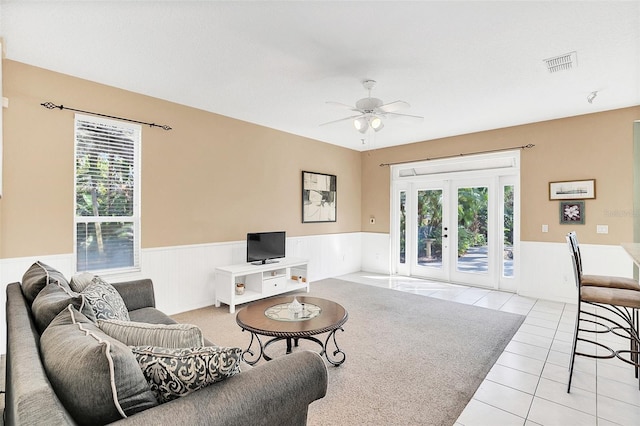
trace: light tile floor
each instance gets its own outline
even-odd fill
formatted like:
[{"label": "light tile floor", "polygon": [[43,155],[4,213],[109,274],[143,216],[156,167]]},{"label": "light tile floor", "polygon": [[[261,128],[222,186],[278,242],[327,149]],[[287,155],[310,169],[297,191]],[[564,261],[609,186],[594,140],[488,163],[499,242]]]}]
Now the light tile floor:
[{"label": "light tile floor", "polygon": [[[567,393],[568,369],[577,305],[528,298],[509,293],[406,277],[382,275],[360,272],[337,277],[340,279],[399,290],[432,297],[525,315],[525,320],[456,422],[455,426],[550,425],[592,425],[596,426],[623,425],[640,425],[640,390],[631,365],[616,359],[600,360],[576,356],[571,393]],[[609,335],[602,335],[602,341],[616,340]]]}]

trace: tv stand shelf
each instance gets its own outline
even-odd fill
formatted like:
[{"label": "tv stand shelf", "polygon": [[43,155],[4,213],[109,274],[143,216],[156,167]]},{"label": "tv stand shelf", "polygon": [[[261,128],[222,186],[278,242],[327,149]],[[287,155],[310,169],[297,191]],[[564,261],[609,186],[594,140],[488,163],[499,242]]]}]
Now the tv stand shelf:
[{"label": "tv stand shelf", "polygon": [[[283,258],[276,262],[256,265],[251,263],[246,263],[219,267],[215,268],[215,306],[219,307],[222,303],[229,305],[229,312],[234,313],[237,305],[292,291],[304,289],[309,292],[309,283],[307,277],[308,260],[297,258]],[[239,282],[244,284],[244,293],[240,295],[236,294],[236,286]]]}]

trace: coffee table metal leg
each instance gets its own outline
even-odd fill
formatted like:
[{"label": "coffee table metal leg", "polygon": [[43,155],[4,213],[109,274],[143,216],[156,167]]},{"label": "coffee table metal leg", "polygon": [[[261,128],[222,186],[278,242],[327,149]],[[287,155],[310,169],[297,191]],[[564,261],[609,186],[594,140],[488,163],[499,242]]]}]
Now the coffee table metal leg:
[{"label": "coffee table metal leg", "polygon": [[[321,355],[324,353],[324,355],[328,362],[335,366],[340,366],[346,359],[346,355],[338,346],[335,335],[337,330],[344,331],[341,327],[331,331],[328,335],[324,343],[323,348]],[[329,353],[327,349],[329,341],[332,337],[333,341],[333,345],[335,348],[332,355],[333,359],[330,358]],[[336,355],[340,354],[340,356]]]},{"label": "coffee table metal leg", "polygon": [[[284,337],[275,337],[263,343],[258,334],[251,332],[251,340],[247,348],[242,355],[243,361],[250,365],[254,365],[262,358],[269,362],[272,358],[266,354],[266,348],[273,343],[282,340],[286,340],[286,353],[290,354],[294,345],[298,347],[300,339],[316,342],[321,348],[320,355],[325,357],[329,363],[337,367],[346,361],[346,355],[338,346],[335,333],[339,330],[345,332],[341,327],[330,331],[324,342],[312,336],[304,336],[292,338]],[[330,355],[328,348],[331,339],[335,348]],[[254,344],[254,338],[259,351],[257,354],[251,349]],[[246,354],[254,358],[249,359]]]},{"label": "coffee table metal leg", "polygon": [[[259,361],[262,356],[266,358],[262,342],[257,334],[251,332],[251,339],[249,344],[246,350],[242,354],[242,360],[250,365],[255,365]],[[254,342],[254,338],[257,342],[259,352],[256,356],[253,350],[251,349]],[[253,359],[247,359],[247,353],[251,357],[256,357]]]}]

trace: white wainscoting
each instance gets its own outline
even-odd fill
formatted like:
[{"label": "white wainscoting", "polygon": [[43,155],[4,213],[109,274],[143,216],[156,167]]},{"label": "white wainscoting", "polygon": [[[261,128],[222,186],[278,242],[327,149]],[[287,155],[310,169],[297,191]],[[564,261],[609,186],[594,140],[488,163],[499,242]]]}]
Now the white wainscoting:
[{"label": "white wainscoting", "polygon": [[[142,272],[134,274],[113,276],[105,276],[108,281],[114,282],[140,278],[151,278],[154,282],[157,307],[168,314],[173,314],[212,305],[215,300],[214,285],[214,267],[244,262],[246,257],[246,243],[242,241],[233,242],[147,249],[142,250]],[[384,274],[389,274],[391,269],[389,234],[379,233],[347,233],[287,238],[287,255],[309,259],[309,277],[312,287],[314,281],[360,271]],[[521,279],[517,293],[523,296],[570,303],[576,303],[576,292],[569,254],[565,243],[523,242],[521,244]],[[591,245],[581,244],[585,273],[633,277],[633,262],[621,246]],[[73,254],[68,255],[38,256],[0,260],[0,281],[3,289],[0,295],[0,316],[5,319],[5,285],[21,280],[23,274],[34,261],[39,260],[59,270],[67,277],[71,277],[73,272]],[[6,321],[0,321],[0,353],[6,353]]]},{"label": "white wainscoting", "polygon": [[361,270],[363,271],[384,274],[391,274],[391,267],[390,244],[390,234],[386,233],[362,233],[362,255]]},{"label": "white wainscoting", "polygon": [[[568,303],[577,303],[577,296],[570,254],[566,243],[527,242],[521,241],[521,276],[518,294],[524,296]],[[614,275],[633,278],[633,261],[621,246],[580,244],[584,273],[589,274]]]},{"label": "white wainscoting", "polygon": [[[104,276],[107,281],[115,282],[141,278],[151,278],[154,283],[156,307],[169,315],[211,305],[215,303],[214,281],[214,271],[217,266],[246,262],[246,241],[235,242],[143,249],[141,255],[141,272],[133,274]],[[361,233],[346,233],[287,238],[286,249],[288,256],[310,259],[308,274],[312,286],[314,281],[355,272],[361,269],[362,246]],[[0,260],[0,281],[2,289],[0,297],[0,315],[4,320],[6,295],[4,288],[8,283],[21,281],[22,276],[32,263],[39,260],[59,270],[69,279],[73,273],[73,254],[68,255],[38,256]],[[3,319],[0,323],[0,353],[6,353],[6,323]]]}]

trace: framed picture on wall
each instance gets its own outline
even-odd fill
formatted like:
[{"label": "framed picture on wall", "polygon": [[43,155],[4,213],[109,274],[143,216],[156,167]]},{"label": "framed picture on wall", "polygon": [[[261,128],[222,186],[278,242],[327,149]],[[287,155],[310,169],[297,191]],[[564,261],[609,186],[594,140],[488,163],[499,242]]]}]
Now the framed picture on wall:
[{"label": "framed picture on wall", "polygon": [[560,201],[560,224],[585,224],[585,201]]},{"label": "framed picture on wall", "polygon": [[587,179],[589,180],[551,182],[549,184],[549,200],[559,200],[582,199],[596,199],[595,184],[595,179]]},{"label": "framed picture on wall", "polygon": [[337,212],[336,202],[337,200],[337,179],[335,175],[304,171],[302,173],[302,223],[331,222],[336,222]]}]

